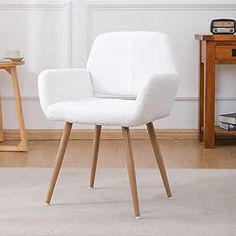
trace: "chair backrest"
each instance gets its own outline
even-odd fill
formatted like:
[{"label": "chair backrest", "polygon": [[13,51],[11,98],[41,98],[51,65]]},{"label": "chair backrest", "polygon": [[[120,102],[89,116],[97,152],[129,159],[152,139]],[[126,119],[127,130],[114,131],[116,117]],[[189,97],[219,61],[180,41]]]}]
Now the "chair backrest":
[{"label": "chair backrest", "polygon": [[138,32],[115,32],[100,34],[95,40],[92,47],[87,64],[87,69],[90,71],[94,86],[96,96],[103,97],[116,97],[131,98],[136,97],[139,92],[143,87],[145,83],[153,74],[163,72],[174,71],[175,68],[168,38],[165,34],[158,32]]}]

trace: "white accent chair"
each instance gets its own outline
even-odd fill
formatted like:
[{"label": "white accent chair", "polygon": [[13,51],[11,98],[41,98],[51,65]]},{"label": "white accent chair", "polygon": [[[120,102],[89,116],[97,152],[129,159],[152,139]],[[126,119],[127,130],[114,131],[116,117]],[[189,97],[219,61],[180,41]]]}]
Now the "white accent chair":
[{"label": "white accent chair", "polygon": [[94,182],[98,156],[99,142],[102,125],[115,126],[121,126],[123,135],[126,157],[125,155],[134,209],[134,213],[136,217],[140,217],[139,205],[133,156],[132,152],[129,128],[146,124],[153,148],[155,156],[167,194],[168,198],[172,196],[163,160],[156,138],[155,130],[152,122],[169,115],[174,103],[179,82],[179,75],[176,71],[170,47],[168,38],[165,34],[158,32],[112,32],[99,35],[94,41],[87,64],[87,69],[60,69],[43,71],[39,76],[38,81],[40,103],[44,113],[49,120],[61,121],[65,121],[65,126],[59,147],[52,177],[49,188],[46,203],[50,203],[54,188],[56,183],[63,159],[68,140],[73,123],[88,124],[95,124],[95,133],[92,152],[92,162],[90,183],[90,187],[94,187]]}]

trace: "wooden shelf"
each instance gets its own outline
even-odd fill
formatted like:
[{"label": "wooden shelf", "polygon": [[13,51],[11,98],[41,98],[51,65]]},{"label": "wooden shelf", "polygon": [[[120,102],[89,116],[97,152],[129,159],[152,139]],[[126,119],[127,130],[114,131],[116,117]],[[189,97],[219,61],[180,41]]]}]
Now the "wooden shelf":
[{"label": "wooden shelf", "polygon": [[[195,39],[199,40],[199,107],[199,121],[198,125],[199,141],[203,141],[204,147],[207,148],[214,148],[216,139],[236,139],[236,131],[227,131],[223,130],[218,127],[215,128],[215,99],[216,101],[215,92],[215,84],[216,72],[215,68],[217,64],[236,64],[236,57],[233,53],[236,47],[236,35],[225,35],[195,35]],[[204,132],[200,131],[202,126],[204,126]]]},{"label": "wooden shelf", "polygon": [[222,137],[226,136],[229,137],[236,138],[236,131],[228,131],[221,128],[217,126],[215,128],[215,133],[217,137]]},{"label": "wooden shelf", "polygon": [[[218,126],[215,126],[215,132],[216,138],[223,139],[225,138],[230,139],[236,139],[236,131],[228,131],[223,129]],[[204,128],[202,126],[201,128],[202,132],[204,132]]]}]

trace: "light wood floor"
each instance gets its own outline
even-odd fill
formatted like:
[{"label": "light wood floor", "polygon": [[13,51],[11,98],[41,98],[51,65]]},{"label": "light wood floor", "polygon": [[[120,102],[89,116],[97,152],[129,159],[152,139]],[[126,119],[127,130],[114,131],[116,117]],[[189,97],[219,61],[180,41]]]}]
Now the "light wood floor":
[{"label": "light wood floor", "polygon": [[[166,165],[167,168],[236,168],[236,143],[225,142],[218,144],[217,148],[213,149],[204,149],[201,143],[196,140],[159,140],[161,148]],[[31,141],[28,153],[0,152],[0,167],[50,167],[53,165],[59,141]],[[92,142],[91,140],[70,140],[67,149],[63,166],[70,167],[89,167],[90,161],[90,153]],[[101,140],[101,143],[99,153],[99,167],[124,167],[123,154],[123,148],[121,140]],[[132,140],[133,151],[136,164],[137,167],[156,167],[155,160],[152,151],[151,145],[149,140]]]}]

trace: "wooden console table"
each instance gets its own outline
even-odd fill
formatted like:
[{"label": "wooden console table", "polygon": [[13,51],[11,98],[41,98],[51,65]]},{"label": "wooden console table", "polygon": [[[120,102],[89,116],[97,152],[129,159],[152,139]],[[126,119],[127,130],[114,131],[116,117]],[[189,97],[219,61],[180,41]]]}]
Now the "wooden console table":
[{"label": "wooden console table", "polygon": [[[16,66],[23,65],[24,61],[17,62],[13,62],[9,61],[10,62],[0,62],[0,69],[2,69],[9,73],[11,77],[12,81],[15,99],[16,109],[18,117],[18,121],[20,132],[20,136],[21,140],[19,144],[17,145],[0,145],[0,151],[27,151],[27,136],[25,128],[22,107],[20,95],[20,91],[17,76]],[[1,98],[0,99],[0,141],[4,141],[4,137],[2,119]]]},{"label": "wooden console table", "polygon": [[195,39],[199,41],[199,101],[199,140],[204,142],[205,148],[214,148],[216,138],[220,136],[236,136],[236,131],[225,131],[215,126],[215,69],[217,64],[236,64],[236,35],[195,35]]}]

